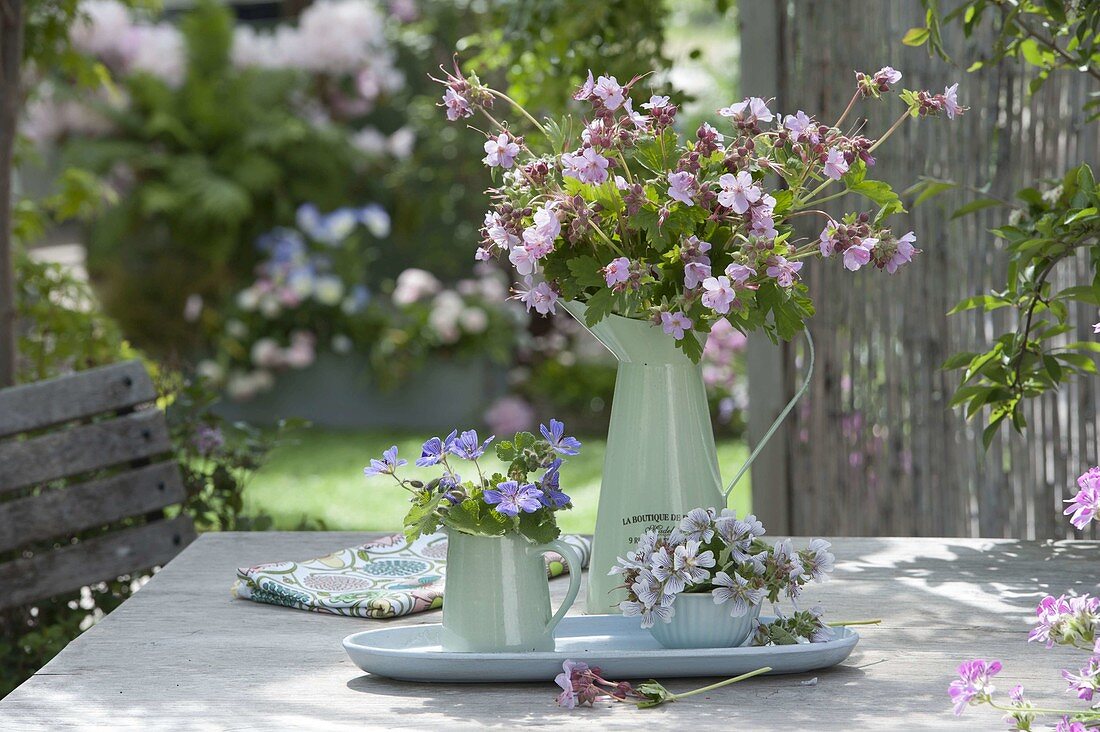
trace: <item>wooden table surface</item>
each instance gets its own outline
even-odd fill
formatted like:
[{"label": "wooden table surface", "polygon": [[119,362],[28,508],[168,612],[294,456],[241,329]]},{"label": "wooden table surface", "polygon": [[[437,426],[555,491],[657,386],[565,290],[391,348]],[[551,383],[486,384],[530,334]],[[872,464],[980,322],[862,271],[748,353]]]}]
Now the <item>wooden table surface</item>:
[{"label": "wooden table surface", "polygon": [[[430,612],[390,621],[369,621],[308,612],[232,599],[230,589],[237,567],[288,559],[305,559],[365,541],[373,535],[348,532],[205,533],[112,614],[78,638],[30,680],[0,702],[0,731],[91,728],[173,730],[401,729],[555,727],[635,728],[644,723],[670,728],[691,725],[759,730],[1005,729],[998,714],[987,708],[972,708],[959,720],[951,714],[946,688],[959,661],[975,657],[1000,658],[1006,666],[996,685],[1004,692],[1020,681],[1038,701],[1073,705],[1058,672],[1083,660],[1082,654],[1025,643],[1033,608],[1043,592],[1094,591],[1100,542],[1039,542],[957,539],[834,539],[837,566],[832,582],[809,587],[810,597],[823,603],[833,619],[883,618],[882,626],[863,628],[860,644],[844,665],[814,674],[760,678],[647,711],[616,703],[571,712],[555,707],[555,684],[438,685],[397,682],[364,674],[346,656],[339,642],[346,634],[385,624],[439,623],[442,614]],[[704,685],[704,679],[667,681],[675,692]],[[550,583],[560,598],[567,583],[561,578]]]}]

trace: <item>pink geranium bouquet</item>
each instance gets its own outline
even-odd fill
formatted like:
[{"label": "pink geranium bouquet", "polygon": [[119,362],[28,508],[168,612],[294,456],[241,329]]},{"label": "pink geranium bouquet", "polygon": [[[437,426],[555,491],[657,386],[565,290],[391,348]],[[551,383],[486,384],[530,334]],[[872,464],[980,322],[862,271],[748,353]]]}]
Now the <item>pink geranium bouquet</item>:
[{"label": "pink geranium bouquet", "polygon": [[[801,111],[785,116],[773,111],[765,99],[752,97],[717,111],[720,119],[702,125],[685,140],[675,130],[677,107],[665,96],[650,96],[640,105],[631,97],[643,76],[621,85],[615,77],[590,75],[573,96],[586,111],[582,120],[539,121],[508,97],[460,70],[456,61],[453,74],[445,72],[443,106],[452,122],[479,115],[487,124],[484,162],[499,175],[476,258],[507,258],[522,280],[515,296],[542,315],[553,312],[560,298],[585,303],[590,327],[611,313],[657,323],[697,362],[703,347],[690,331],[706,332],[723,317],[742,333],[762,329],[772,337],[791,338],[814,309],[799,275],[805,259],[816,256],[838,259],[849,271],[869,266],[892,273],[917,255],[914,233],[894,234],[885,221],[904,208],[888,184],[867,178],[874,152],[908,117],[962,114],[953,85],[940,94],[906,91],[899,95],[906,107],[897,120],[878,140],[866,137],[859,125],[844,126],[858,100],[882,98],[902,77],[888,66],[871,75],[858,73],[852,101],[838,120],[828,125]],[[870,209],[836,218],[820,210],[820,204],[848,193],[862,195]],[[497,100],[511,105],[538,136],[526,136],[495,116]],[[820,217],[820,237],[796,239],[790,222],[799,215]]]}]

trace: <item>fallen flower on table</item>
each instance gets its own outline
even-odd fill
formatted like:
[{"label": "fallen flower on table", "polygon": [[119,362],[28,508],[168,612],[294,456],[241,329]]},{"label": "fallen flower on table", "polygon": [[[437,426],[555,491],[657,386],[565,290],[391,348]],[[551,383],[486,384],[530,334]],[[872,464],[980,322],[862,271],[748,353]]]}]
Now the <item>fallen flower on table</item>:
[{"label": "fallen flower on table", "polygon": [[556,700],[560,707],[571,709],[584,704],[591,706],[597,701],[610,701],[629,702],[640,708],[652,708],[667,702],[672,702],[729,685],[771,671],[771,667],[763,667],[747,673],[690,691],[677,694],[670,691],[657,681],[652,679],[635,686],[626,681],[616,682],[603,679],[599,667],[591,667],[580,661],[566,660],[563,664],[563,671],[554,679],[562,689]]}]

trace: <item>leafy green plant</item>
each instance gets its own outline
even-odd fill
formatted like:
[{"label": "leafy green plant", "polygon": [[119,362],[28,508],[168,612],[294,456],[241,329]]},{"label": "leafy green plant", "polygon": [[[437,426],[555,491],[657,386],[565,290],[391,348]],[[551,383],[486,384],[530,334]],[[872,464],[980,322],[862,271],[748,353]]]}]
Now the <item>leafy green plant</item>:
[{"label": "leafy green plant", "polygon": [[[970,38],[987,23],[993,27],[995,34],[993,45],[983,49],[989,57],[976,60],[967,69],[972,71],[1010,59],[1022,60],[1036,72],[1028,88],[1033,94],[1043,85],[1052,72],[1066,70],[1080,71],[1100,81],[1100,5],[1094,2],[1075,0],[965,0],[944,13],[944,0],[922,0],[926,10],[926,26],[911,28],[902,39],[906,45],[915,46],[927,45],[929,51],[947,60],[951,59],[942,40],[942,26],[953,23],[960,25],[966,38]],[[1100,118],[1100,92],[1094,92],[1085,106],[1085,110],[1095,110],[1089,119]]]},{"label": "leafy green plant", "polygon": [[139,344],[160,353],[190,345],[198,335],[180,318],[186,297],[196,293],[217,302],[256,263],[251,241],[276,224],[292,220],[297,204],[308,199],[332,209],[355,191],[356,164],[362,159],[341,131],[313,125],[293,108],[291,102],[303,79],[292,72],[234,68],[230,58],[234,19],[226,8],[207,0],[186,15],[181,22],[188,57],[185,77],[178,88],[148,73],[136,72],[118,81],[128,103],[120,109],[104,103],[98,111],[111,122],[113,131],[102,137],[72,139],[64,151],[67,162],[113,178],[124,195],[91,227],[88,260],[107,307]]},{"label": "leafy green plant", "polygon": [[[943,368],[961,370],[961,383],[951,402],[969,417],[984,419],[983,442],[987,449],[1005,422],[1021,433],[1027,426],[1023,408],[1027,400],[1056,389],[1073,376],[1097,374],[1095,353],[1100,352],[1100,342],[1068,340],[1065,336],[1076,329],[1072,320],[1074,302],[1100,307],[1100,189],[1090,166],[1083,164],[1070,168],[1059,180],[1038,182],[1018,192],[1015,203],[982,195],[956,210],[955,217],[996,206],[1012,210],[1007,222],[989,232],[1004,242],[1009,264],[1004,288],[964,299],[950,314],[980,309],[986,312],[1008,308],[1015,316],[1015,329],[997,336],[985,351],[956,353],[946,361]],[[991,24],[996,38],[986,57],[973,62],[970,71],[1007,60],[1021,60],[1035,72],[1029,88],[1034,94],[1054,71],[1073,71],[1100,80],[1100,4],[1084,2],[1008,2],[1004,0],[968,0],[945,12],[940,0],[926,0],[926,26],[910,29],[902,41],[913,46],[927,45],[930,52],[949,58],[941,36],[944,24],[960,24],[967,39],[973,37],[985,23]],[[1093,275],[1087,280],[1056,289],[1053,282],[1060,265],[1071,264],[1081,256],[1087,256]],[[952,181],[926,180],[914,188],[918,203],[958,186]],[[1100,89],[1083,104],[1092,121],[1100,118]]]},{"label": "leafy green plant", "polygon": [[[1100,352],[1100,341],[1061,342],[1060,337],[1075,330],[1070,318],[1074,301],[1100,307],[1100,200],[1100,189],[1088,164],[1070,169],[1063,180],[1045,193],[1031,186],[1016,194],[1022,202],[1008,223],[990,232],[1004,241],[1009,263],[1009,274],[1005,289],[964,299],[949,314],[978,309],[988,312],[1012,307],[1018,314],[1016,330],[999,335],[987,351],[955,353],[943,367],[963,370],[962,381],[951,403],[965,410],[968,419],[989,408],[982,441],[988,448],[1002,423],[1008,421],[1020,432],[1027,427],[1023,409],[1024,401],[1056,388],[1072,376],[1098,373],[1093,354]],[[1051,277],[1060,264],[1073,261],[1082,251],[1087,252],[1093,273],[1091,282],[1055,289]]]}]

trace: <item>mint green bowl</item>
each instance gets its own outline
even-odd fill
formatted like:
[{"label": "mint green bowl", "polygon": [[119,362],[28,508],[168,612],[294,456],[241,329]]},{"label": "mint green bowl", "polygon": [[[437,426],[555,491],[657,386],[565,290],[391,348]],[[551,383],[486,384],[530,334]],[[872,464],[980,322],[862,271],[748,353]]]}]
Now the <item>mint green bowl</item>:
[{"label": "mint green bowl", "polygon": [[653,637],[664,647],[677,649],[692,648],[730,648],[742,645],[754,631],[760,612],[760,605],[753,606],[744,616],[730,617],[730,603],[715,605],[711,593],[701,594],[681,594],[677,596],[674,605],[675,613],[668,624],[658,619],[649,630]]}]

